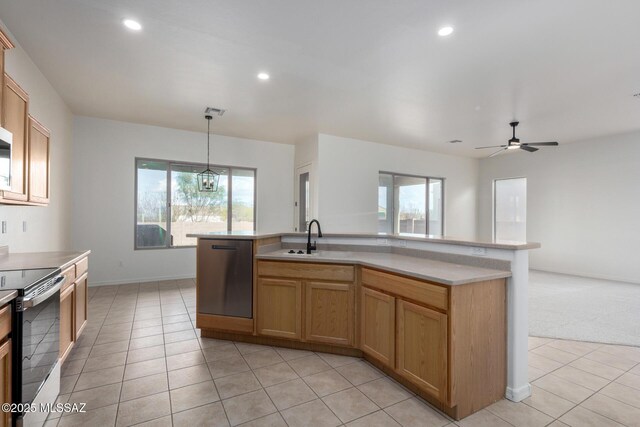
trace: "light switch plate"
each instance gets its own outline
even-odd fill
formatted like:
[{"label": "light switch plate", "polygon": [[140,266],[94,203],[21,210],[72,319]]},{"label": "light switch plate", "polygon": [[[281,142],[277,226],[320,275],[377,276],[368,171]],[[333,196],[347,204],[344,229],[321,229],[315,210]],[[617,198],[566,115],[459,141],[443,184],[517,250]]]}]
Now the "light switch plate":
[{"label": "light switch plate", "polygon": [[23,221],[22,226],[22,231],[25,232],[27,231],[27,221]]}]

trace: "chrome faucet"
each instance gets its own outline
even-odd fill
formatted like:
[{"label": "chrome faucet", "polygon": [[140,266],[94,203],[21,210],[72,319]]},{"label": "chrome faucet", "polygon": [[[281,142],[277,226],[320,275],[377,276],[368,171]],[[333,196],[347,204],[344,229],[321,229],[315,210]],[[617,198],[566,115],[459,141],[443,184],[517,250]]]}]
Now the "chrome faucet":
[{"label": "chrome faucet", "polygon": [[312,226],[314,223],[317,225],[318,233],[317,238],[322,238],[323,237],[321,229],[320,224],[317,219],[314,219],[309,222],[308,229],[308,239],[307,243],[306,252],[307,254],[311,254],[311,251],[317,249],[316,244],[318,243],[314,240],[313,246],[311,243],[311,234]]}]

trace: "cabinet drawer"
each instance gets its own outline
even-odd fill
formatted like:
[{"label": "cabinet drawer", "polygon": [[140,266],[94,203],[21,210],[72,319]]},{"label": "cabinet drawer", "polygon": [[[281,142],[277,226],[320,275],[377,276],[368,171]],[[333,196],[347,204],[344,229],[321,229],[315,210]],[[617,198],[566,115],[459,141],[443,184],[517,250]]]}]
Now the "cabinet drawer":
[{"label": "cabinet drawer", "polygon": [[354,282],[354,266],[301,262],[258,261],[258,275],[275,277],[320,280],[326,280],[346,282]]},{"label": "cabinet drawer", "polygon": [[362,284],[422,303],[443,310],[448,310],[448,290],[445,286],[440,286],[426,282],[407,278],[374,270],[362,268]]},{"label": "cabinet drawer", "polygon": [[78,277],[88,271],[88,258],[86,257],[79,261],[75,264],[76,268],[76,277]]},{"label": "cabinet drawer", "polygon": [[62,271],[61,275],[65,278],[65,281],[61,289],[61,292],[65,290],[67,287],[72,286],[74,282],[76,277],[75,270],[76,270],[74,265],[73,265]]},{"label": "cabinet drawer", "polygon": [[11,331],[11,306],[12,305],[8,304],[0,309],[0,341],[6,337]]}]

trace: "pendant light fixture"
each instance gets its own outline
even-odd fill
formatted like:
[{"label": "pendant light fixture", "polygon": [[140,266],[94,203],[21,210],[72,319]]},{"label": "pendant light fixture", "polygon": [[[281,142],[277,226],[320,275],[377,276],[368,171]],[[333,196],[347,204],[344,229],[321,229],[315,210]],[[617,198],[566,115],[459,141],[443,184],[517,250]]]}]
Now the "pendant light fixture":
[{"label": "pendant light fixture", "polygon": [[217,192],[219,182],[220,174],[210,169],[209,159],[210,155],[210,124],[212,119],[212,115],[205,111],[205,118],[207,121],[207,168],[202,172],[197,175],[199,191],[204,192]]}]

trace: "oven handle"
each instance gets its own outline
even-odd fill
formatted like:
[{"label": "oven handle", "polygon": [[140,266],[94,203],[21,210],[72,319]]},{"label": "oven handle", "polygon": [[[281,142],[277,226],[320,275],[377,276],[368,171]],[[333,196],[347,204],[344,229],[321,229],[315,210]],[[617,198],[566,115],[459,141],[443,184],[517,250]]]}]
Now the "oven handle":
[{"label": "oven handle", "polygon": [[33,307],[38,305],[46,300],[60,290],[66,279],[63,275],[55,277],[53,286],[43,293],[35,297],[27,299],[22,299],[22,309],[25,310]]}]

